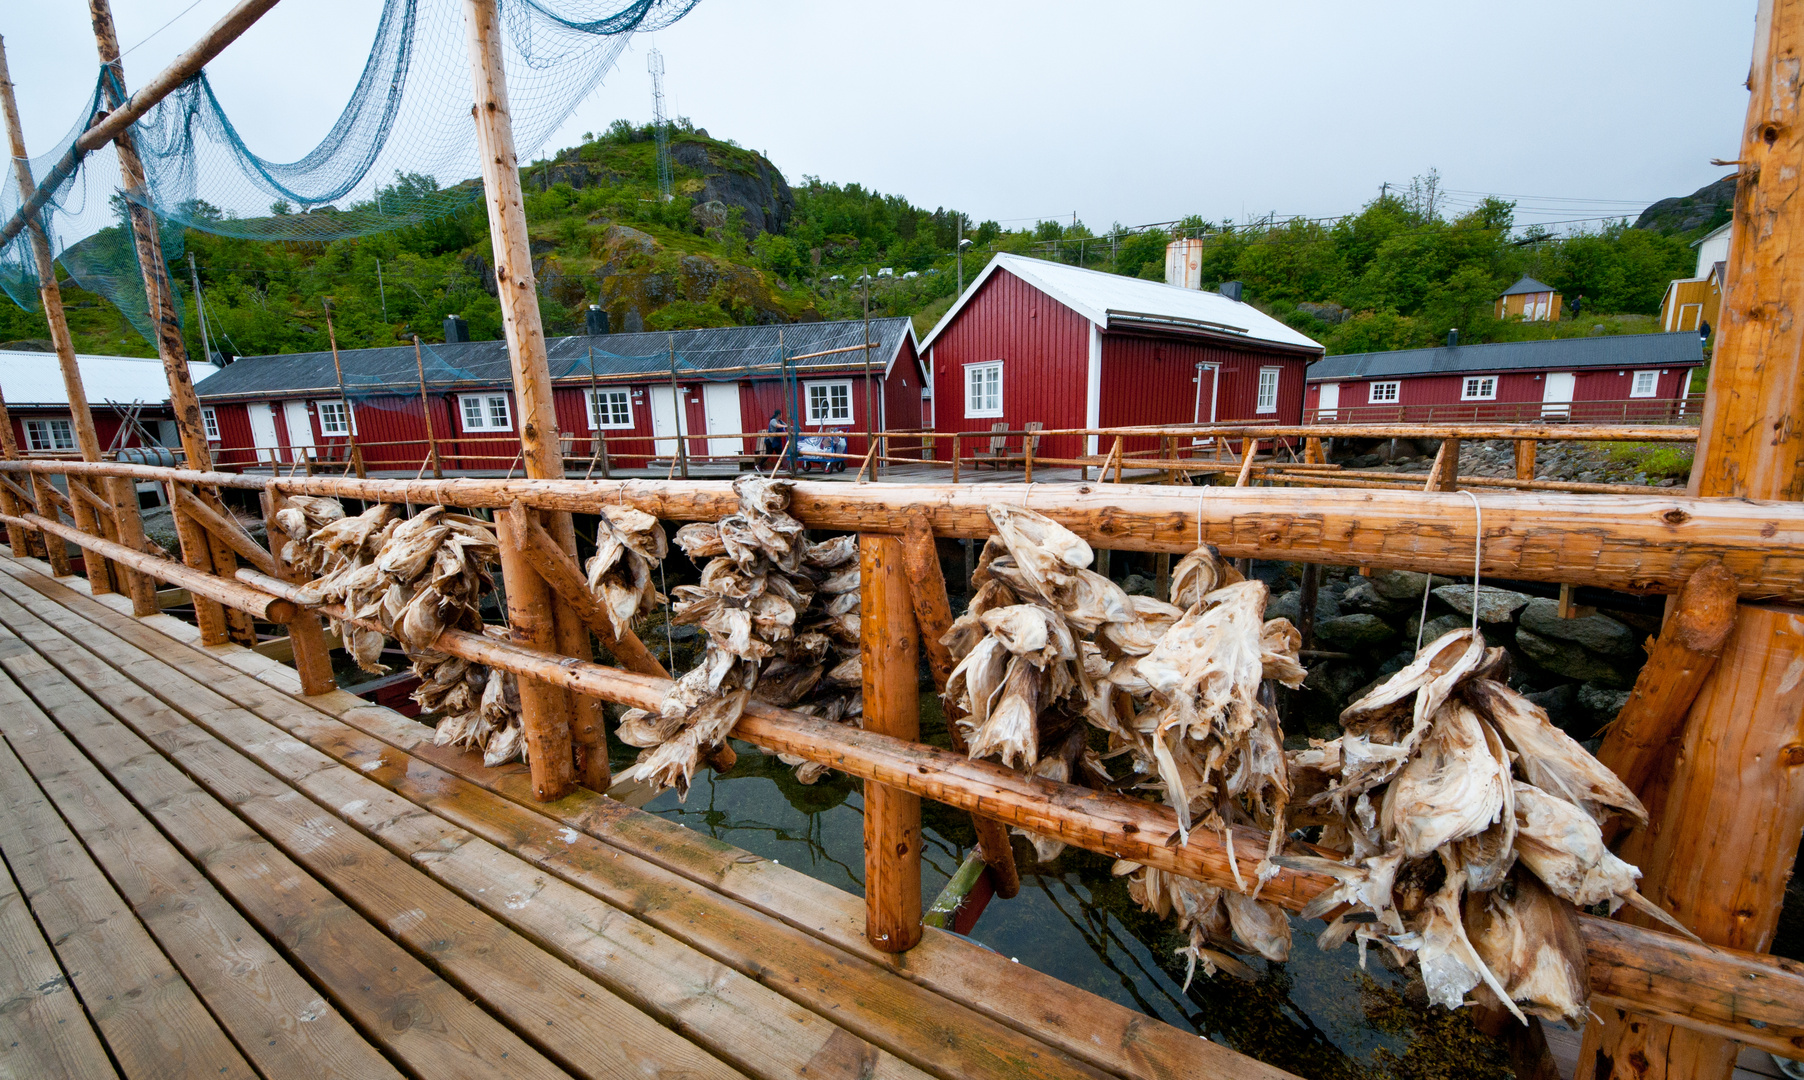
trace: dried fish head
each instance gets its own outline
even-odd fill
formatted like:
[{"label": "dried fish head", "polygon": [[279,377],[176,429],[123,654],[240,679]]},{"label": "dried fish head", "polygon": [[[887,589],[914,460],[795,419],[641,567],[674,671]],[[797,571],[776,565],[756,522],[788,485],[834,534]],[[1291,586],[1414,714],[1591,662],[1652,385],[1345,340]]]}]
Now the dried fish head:
[{"label": "dried fish head", "polygon": [[1380,823],[1384,836],[1400,844],[1407,858],[1423,858],[1444,845],[1479,834],[1500,821],[1510,781],[1506,762],[1501,765],[1487,744],[1482,723],[1471,709],[1456,699],[1442,705],[1418,751],[1386,786],[1380,808]]},{"label": "dried fish head", "polygon": [[680,528],[675,535],[674,541],[690,559],[696,559],[723,554],[726,548],[720,538],[718,526],[714,523],[691,523]]},{"label": "dried fish head", "polygon": [[1591,815],[1569,802],[1532,785],[1516,782],[1513,793],[1517,825],[1516,849],[1519,860],[1558,896],[1583,908],[1607,902],[1613,912],[1635,888],[1641,871],[1612,854],[1605,845],[1599,825]]},{"label": "dried fish head", "polygon": [[786,511],[789,505],[793,485],[789,481],[761,477],[753,475],[741,475],[733,484],[742,512],[749,516],[768,517]]},{"label": "dried fish head", "polygon": [[1463,920],[1469,939],[1480,960],[1495,974],[1509,997],[1525,1012],[1552,1021],[1582,1024],[1588,1012],[1589,979],[1587,953],[1574,907],[1554,896],[1534,875],[1518,870],[1491,891],[1467,894],[1464,901]]},{"label": "dried fish head", "polygon": [[1520,1021],[1524,1019],[1495,975],[1481,958],[1466,935],[1461,909],[1464,875],[1449,855],[1441,854],[1446,871],[1444,884],[1429,897],[1420,914],[1410,922],[1416,958],[1430,1002],[1454,1010],[1464,1003],[1465,995],[1482,982],[1489,986]]},{"label": "dried fish head", "polygon": [[1212,548],[1203,545],[1181,559],[1171,573],[1171,597],[1173,604],[1181,609],[1188,609],[1222,584],[1221,563]]},{"label": "dried fish head", "polygon": [[1014,655],[1027,657],[1039,667],[1045,668],[1057,661],[1074,659],[1076,655],[1076,646],[1069,630],[1057,615],[1040,606],[1023,604],[994,609],[979,617],[984,629]]},{"label": "dried fish head", "polygon": [[1587,811],[1601,826],[1612,813],[1620,813],[1639,826],[1649,821],[1644,806],[1619,778],[1568,735],[1550,723],[1545,711],[1503,684],[1484,679],[1473,679],[1463,686],[1462,693],[1480,713],[1491,720],[1507,744],[1517,755],[1517,765],[1532,785],[1575,804]]},{"label": "dried fish head", "polygon": [[806,566],[825,570],[836,569],[856,560],[858,551],[856,534],[843,534],[832,539],[811,545],[804,556],[803,561]]},{"label": "dried fish head", "polygon": [[600,510],[599,518],[627,548],[646,560],[654,562],[664,559],[668,551],[668,542],[662,525],[654,516],[632,507],[621,505],[603,505]]},{"label": "dried fish head", "polygon": [[1300,688],[1307,674],[1300,660],[1302,634],[1288,619],[1279,618],[1266,621],[1261,635],[1262,663],[1264,678],[1275,680],[1292,689]]},{"label": "dried fish head", "polygon": [[996,699],[982,723],[972,723],[968,754],[974,760],[994,755],[1004,764],[1014,768],[1031,768],[1038,760],[1037,723],[1043,674],[1026,656],[1012,656]]},{"label": "dried fish head", "polygon": [[1232,890],[1221,890],[1221,896],[1230,924],[1234,941],[1273,962],[1287,961],[1292,939],[1290,924],[1286,913],[1274,904],[1254,899]]}]

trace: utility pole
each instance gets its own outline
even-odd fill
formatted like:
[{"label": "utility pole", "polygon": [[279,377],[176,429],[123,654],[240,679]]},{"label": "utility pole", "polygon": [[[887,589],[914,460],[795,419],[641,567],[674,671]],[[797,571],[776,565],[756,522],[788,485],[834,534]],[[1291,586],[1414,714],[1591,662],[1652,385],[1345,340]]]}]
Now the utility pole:
[{"label": "utility pole", "polygon": [[[155,321],[157,345],[170,390],[170,403],[188,469],[211,472],[213,465],[193,385],[155,215],[150,206],[150,193],[131,127],[122,128],[113,139],[126,189],[126,200],[138,262],[143,275],[149,311]],[[200,524],[178,509],[173,516],[185,566],[230,579],[237,565],[236,555],[222,540],[210,536]],[[91,17],[101,64],[111,70],[112,78],[103,80],[105,103],[110,111],[125,105],[121,52],[108,0],[90,0]],[[243,640],[255,643],[254,625],[247,614],[195,596],[195,612],[203,644],[225,644],[229,631]],[[203,500],[218,501],[216,492],[196,491]]]},{"label": "utility pole", "polygon": [[[41,301],[61,370],[71,414],[71,425],[84,461],[101,461],[101,452],[64,311],[48,238],[42,226],[42,219],[33,214],[27,225],[39,280]],[[71,499],[71,510],[83,531],[113,539],[142,552],[145,548],[134,483],[122,478],[113,478],[95,486],[71,476],[70,481],[104,493],[113,511],[113,529],[82,498]],[[155,582],[129,569],[109,563],[91,553],[83,557],[91,587],[100,594],[120,584],[132,596],[135,615],[156,614]],[[29,200],[35,189],[3,45],[0,40],[0,101],[3,105],[14,169],[22,201]],[[46,544],[63,544],[60,539],[46,536]]]},{"label": "utility pole", "polygon": [[199,321],[203,347],[203,354],[208,362],[212,362],[213,352],[210,346],[210,340],[202,293],[198,277],[197,266],[193,252],[189,251],[186,256],[191,275],[191,281],[195,296],[197,317]]},{"label": "utility pole", "polygon": [[[870,276],[867,271],[865,278],[863,322],[864,344],[864,386],[865,392],[867,441],[866,452],[868,458],[876,444],[875,437],[876,425],[874,388],[872,384],[870,320]],[[873,458],[871,473],[876,478],[877,464]]]},{"label": "utility pole", "polygon": [[[499,296],[518,407],[521,453],[528,478],[563,478],[564,464],[532,263],[506,86],[497,0],[465,0],[473,90],[473,113]],[[532,525],[542,521],[555,544],[575,561],[575,530],[569,512],[539,512],[518,504],[500,517],[499,539],[512,640],[537,651],[588,660],[594,656],[588,628],[541,577],[530,554]],[[581,755],[582,782],[606,789],[608,770],[600,702],[535,679],[521,678],[519,687],[534,797],[547,802],[567,794],[578,776],[576,755]]]}]

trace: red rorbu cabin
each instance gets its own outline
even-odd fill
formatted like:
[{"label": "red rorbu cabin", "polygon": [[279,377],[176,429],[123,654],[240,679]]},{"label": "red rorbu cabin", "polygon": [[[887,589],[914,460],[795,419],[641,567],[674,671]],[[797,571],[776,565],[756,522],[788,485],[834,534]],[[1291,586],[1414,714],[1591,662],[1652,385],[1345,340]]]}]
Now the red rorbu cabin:
[{"label": "red rorbu cabin", "polygon": [[[1046,430],[1129,426],[1228,423],[1298,424],[1301,418],[1305,369],[1324,352],[1322,345],[1246,303],[1225,295],[1006,254],[996,256],[921,344],[934,382],[929,417],[935,432],[988,432],[999,421],[1015,432],[1036,421]],[[1053,458],[1097,453],[1097,437],[1043,437],[1036,452]],[[1157,440],[1129,440],[1125,450],[1154,449]]]},{"label": "red rorbu cabin", "polygon": [[[844,435],[848,454],[863,455],[870,412],[878,430],[918,430],[922,425],[923,371],[909,318],[880,319],[551,338],[546,341],[559,425],[568,458],[592,459],[597,434],[605,439],[610,468],[666,468],[682,435],[690,464],[738,466],[758,454],[774,413],[806,434]],[[412,346],[339,350],[345,392],[341,396],[331,352],[244,357],[195,387],[220,465],[241,467],[344,461],[353,432],[368,470],[416,473],[427,455],[427,413],[445,469],[499,473],[519,468],[519,417],[504,340],[423,345],[418,358]],[[892,452],[908,448],[902,440],[892,440]]]},{"label": "red rorbu cabin", "polygon": [[1476,422],[1521,423],[1551,420],[1585,423],[1662,423],[1697,417],[1700,406],[1688,400],[1693,370],[1703,365],[1702,342],[1696,331],[1460,345],[1455,332],[1443,347],[1331,356],[1309,369],[1305,418],[1308,423],[1417,423]]}]

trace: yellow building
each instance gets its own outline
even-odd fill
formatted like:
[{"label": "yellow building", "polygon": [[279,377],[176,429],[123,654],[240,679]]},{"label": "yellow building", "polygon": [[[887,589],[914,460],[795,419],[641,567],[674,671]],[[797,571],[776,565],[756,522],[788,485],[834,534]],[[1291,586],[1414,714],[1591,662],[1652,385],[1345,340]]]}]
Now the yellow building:
[{"label": "yellow building", "polygon": [[1733,223],[1719,227],[1693,244],[1698,250],[1698,261],[1693,277],[1671,280],[1662,301],[1661,320],[1662,329],[1668,332],[1697,332],[1705,323],[1714,328],[1717,323],[1723,284],[1723,272]]},{"label": "yellow building", "polygon": [[1498,319],[1513,317],[1526,321],[1559,321],[1563,297],[1550,286],[1525,275],[1497,298],[1495,312]]}]

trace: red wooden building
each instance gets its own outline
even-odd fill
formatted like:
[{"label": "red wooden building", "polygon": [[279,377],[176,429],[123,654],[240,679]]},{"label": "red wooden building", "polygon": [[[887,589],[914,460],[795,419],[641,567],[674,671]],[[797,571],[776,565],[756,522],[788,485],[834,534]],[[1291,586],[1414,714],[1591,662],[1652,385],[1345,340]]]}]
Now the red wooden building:
[{"label": "red wooden building", "polygon": [[[169,389],[160,359],[78,354],[77,360],[101,450],[141,446],[146,442],[173,447],[180,447],[168,401]],[[61,367],[55,353],[0,349],[0,394],[4,395],[18,447],[24,453],[70,457],[79,456]],[[190,376],[198,382],[217,370],[209,364],[191,363]],[[129,422],[135,416],[139,427]]]},{"label": "red wooden building", "polygon": [[[1013,255],[997,255],[920,345],[932,374],[931,425],[936,432],[987,432],[1000,420],[1016,431],[1031,421],[1052,429],[1229,422],[1299,423],[1301,417],[1305,368],[1324,353],[1322,345],[1251,306],[1223,295]],[[1043,439],[1038,451],[1054,458],[1097,452],[1095,435],[1082,443],[1074,436]]]},{"label": "red wooden building", "polygon": [[1700,339],[1695,332],[1591,337],[1442,347],[1331,356],[1310,368],[1304,418],[1308,423],[1523,422],[1553,419],[1585,423],[1632,423],[1669,422],[1696,415],[1696,406],[1688,400],[1692,371],[1704,364]]},{"label": "red wooden building", "polygon": [[[605,437],[610,466],[636,468],[670,462],[681,434],[691,463],[725,462],[759,452],[758,440],[744,435],[767,430],[774,412],[805,434],[832,433],[846,436],[848,454],[864,453],[868,399],[878,429],[920,429],[923,376],[910,319],[888,318],[868,322],[852,321],[553,338],[547,344],[559,425],[570,457],[591,458],[596,435]],[[245,357],[196,386],[219,463],[230,466],[343,459],[353,431],[368,469],[415,473],[427,454],[427,409],[444,468],[495,472],[517,467],[519,416],[505,341],[425,345],[418,359],[412,346],[339,351],[345,393],[341,394],[331,352]]]}]

